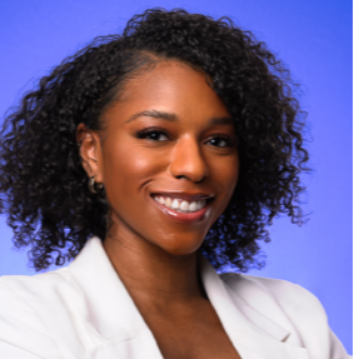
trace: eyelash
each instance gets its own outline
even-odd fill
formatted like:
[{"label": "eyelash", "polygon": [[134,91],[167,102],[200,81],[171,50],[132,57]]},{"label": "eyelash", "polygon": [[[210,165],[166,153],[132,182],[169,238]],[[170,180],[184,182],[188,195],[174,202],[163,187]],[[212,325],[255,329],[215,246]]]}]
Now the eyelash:
[{"label": "eyelash", "polygon": [[[137,133],[137,137],[140,139],[147,139],[152,141],[163,142],[167,141],[169,139],[169,136],[167,132],[163,130],[159,129],[146,129],[142,130]],[[231,147],[235,145],[235,141],[230,138],[230,137],[218,134],[216,135],[215,135],[206,142],[209,142],[215,140],[221,140],[226,142],[226,146],[216,146],[212,145],[213,147],[222,148],[227,148]],[[167,140],[157,140],[159,139],[148,137],[153,135],[156,134],[160,137],[161,135],[166,136]]]}]

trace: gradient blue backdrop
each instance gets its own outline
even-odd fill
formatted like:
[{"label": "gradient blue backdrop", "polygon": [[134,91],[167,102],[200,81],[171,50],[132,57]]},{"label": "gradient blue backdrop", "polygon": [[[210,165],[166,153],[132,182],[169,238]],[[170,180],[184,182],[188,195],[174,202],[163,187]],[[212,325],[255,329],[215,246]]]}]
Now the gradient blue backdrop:
[{"label": "gradient blue backdrop", "polygon": [[[295,80],[302,84],[302,102],[305,110],[309,111],[307,132],[312,141],[307,146],[311,154],[313,173],[302,178],[308,186],[308,193],[303,197],[306,212],[311,213],[309,222],[301,228],[291,225],[287,217],[277,220],[271,229],[272,243],[261,246],[268,257],[267,266],[261,271],[250,271],[255,275],[286,279],[300,284],[314,293],[322,302],[328,314],[330,325],[350,353],[352,353],[352,272],[351,268],[352,250],[351,235],[352,231],[351,142],[352,127],[351,120],[352,79],[351,22],[352,6],[350,0],[217,0],[164,0],[137,0],[133,1],[111,0],[63,0],[59,1],[41,0],[2,0],[0,4],[0,29],[1,43],[0,70],[0,122],[8,108],[16,103],[24,91],[30,89],[38,78],[44,75],[64,58],[79,49],[95,36],[120,31],[128,19],[134,14],[143,12],[146,8],[160,6],[170,9],[177,7],[218,17],[228,15],[242,27],[253,31],[258,38],[265,41],[290,69]],[[28,267],[26,253],[12,251],[11,232],[7,226],[5,217],[0,217],[0,274],[33,274],[34,270]]]}]

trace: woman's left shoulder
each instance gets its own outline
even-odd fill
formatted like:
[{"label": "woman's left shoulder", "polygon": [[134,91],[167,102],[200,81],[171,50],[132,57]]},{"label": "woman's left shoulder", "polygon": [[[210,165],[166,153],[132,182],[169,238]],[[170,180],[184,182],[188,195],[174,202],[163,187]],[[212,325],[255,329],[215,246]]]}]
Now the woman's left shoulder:
[{"label": "woman's left shoulder", "polygon": [[268,278],[236,273],[224,273],[219,276],[233,291],[237,291],[237,294],[245,300],[254,302],[255,294],[262,295],[263,299],[266,296],[275,301],[280,306],[289,310],[307,309],[311,311],[315,309],[318,315],[326,317],[326,313],[317,297],[300,285],[285,280]]},{"label": "woman's left shoulder", "polygon": [[318,298],[309,291],[301,286],[285,280],[266,278],[249,275],[234,273],[225,273],[220,275],[220,277],[229,289],[230,294],[243,310],[247,314],[254,310],[261,315],[269,319],[284,328],[287,329],[290,335],[286,342],[306,348],[312,353],[311,357],[320,358],[342,359],[351,358],[346,352],[342,344],[329,327],[327,316],[325,311]]}]

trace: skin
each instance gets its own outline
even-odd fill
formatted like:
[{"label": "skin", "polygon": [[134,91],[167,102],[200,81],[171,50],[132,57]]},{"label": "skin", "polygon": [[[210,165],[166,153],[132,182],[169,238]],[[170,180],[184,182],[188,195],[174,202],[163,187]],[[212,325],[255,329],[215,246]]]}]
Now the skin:
[{"label": "skin", "polygon": [[[77,129],[77,137],[80,147],[82,162],[88,176],[95,176],[95,181],[104,185],[109,203],[112,226],[104,242],[104,247],[109,258],[150,329],[155,337],[164,358],[204,358],[240,358],[230,341],[205,293],[198,274],[198,251],[209,229],[227,206],[237,183],[239,164],[235,130],[229,113],[221,100],[206,82],[206,76],[185,64],[171,60],[159,62],[154,68],[142,72],[126,84],[121,98],[104,111],[100,119],[103,124],[103,131],[90,131],[81,123]],[[152,195],[166,193],[177,196],[207,195],[212,196],[202,217],[192,221],[182,221],[167,214],[158,206]]]}]

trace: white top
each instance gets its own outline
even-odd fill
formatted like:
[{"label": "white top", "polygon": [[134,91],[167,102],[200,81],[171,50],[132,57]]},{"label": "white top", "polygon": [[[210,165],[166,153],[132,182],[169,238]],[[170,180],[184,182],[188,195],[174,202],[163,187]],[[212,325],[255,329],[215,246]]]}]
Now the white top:
[{"label": "white top", "polygon": [[[162,359],[162,355],[152,334],[111,264],[98,237],[92,237],[74,261],[67,267],[54,271],[29,277],[23,276],[4,276],[0,280],[0,359]],[[350,359],[342,345],[328,327],[327,318],[323,308],[317,299],[304,288],[285,281],[261,278],[247,275],[230,273],[219,276],[207,261],[203,260],[201,266],[201,274],[206,293],[217,313],[226,332],[242,359]]]}]

